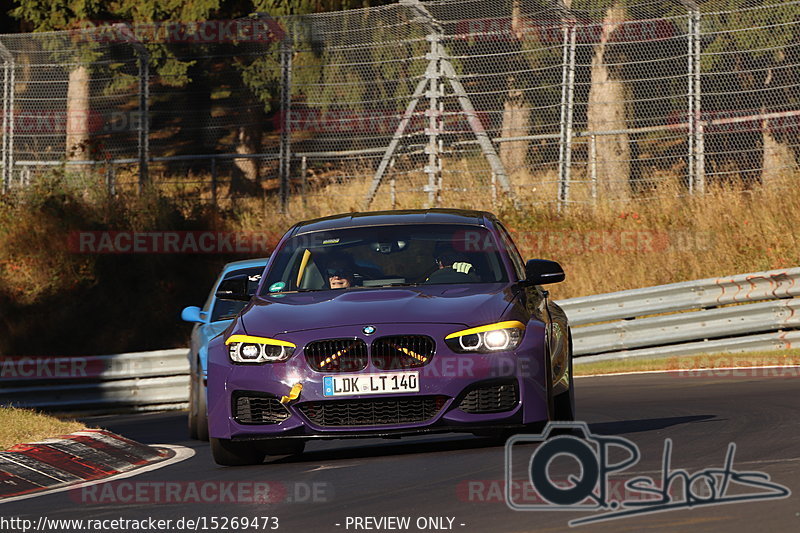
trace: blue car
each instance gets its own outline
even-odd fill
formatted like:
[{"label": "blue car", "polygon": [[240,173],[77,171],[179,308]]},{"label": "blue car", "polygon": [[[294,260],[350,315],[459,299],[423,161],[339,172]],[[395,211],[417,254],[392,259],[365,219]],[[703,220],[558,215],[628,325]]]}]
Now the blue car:
[{"label": "blue car", "polygon": [[233,290],[243,290],[250,294],[254,293],[268,260],[267,257],[234,262],[226,264],[215,282],[203,308],[192,306],[184,308],[181,316],[183,320],[195,324],[191,333],[189,360],[191,369],[190,396],[188,422],[190,438],[208,441],[207,402],[206,386],[207,374],[207,351],[209,341],[227,328],[245,305],[244,301],[225,299],[226,295]]}]

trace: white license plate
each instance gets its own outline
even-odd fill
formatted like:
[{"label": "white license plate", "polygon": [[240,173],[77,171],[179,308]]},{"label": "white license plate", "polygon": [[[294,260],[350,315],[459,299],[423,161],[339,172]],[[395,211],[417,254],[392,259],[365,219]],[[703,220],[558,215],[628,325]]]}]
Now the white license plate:
[{"label": "white license plate", "polygon": [[402,393],[419,392],[419,372],[396,372],[392,373],[366,374],[343,376],[323,376],[323,395],[327,397],[369,394]]}]

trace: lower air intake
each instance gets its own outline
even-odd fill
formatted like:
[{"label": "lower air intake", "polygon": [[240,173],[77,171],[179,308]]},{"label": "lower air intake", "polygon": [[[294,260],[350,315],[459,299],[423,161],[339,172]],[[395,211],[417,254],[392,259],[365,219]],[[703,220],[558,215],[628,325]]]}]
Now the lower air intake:
[{"label": "lower air intake", "polygon": [[444,396],[424,396],[409,398],[394,398],[347,400],[331,400],[299,404],[298,408],[314,424],[323,427],[380,426],[405,424],[425,422],[435,417],[445,404],[448,399]]},{"label": "lower air intake", "polygon": [[233,414],[236,421],[241,424],[277,424],[289,418],[290,414],[277,398],[262,393],[245,391],[235,391],[233,394]]}]

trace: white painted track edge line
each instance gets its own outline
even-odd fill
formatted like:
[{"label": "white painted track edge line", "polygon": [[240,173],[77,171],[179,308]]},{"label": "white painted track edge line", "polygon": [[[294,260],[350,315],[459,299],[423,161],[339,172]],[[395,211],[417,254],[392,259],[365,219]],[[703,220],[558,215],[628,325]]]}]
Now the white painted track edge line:
[{"label": "white painted track edge line", "polygon": [[126,472],[107,477],[102,479],[83,482],[73,483],[67,485],[35,492],[28,494],[0,499],[0,505],[16,501],[52,494],[69,490],[79,489],[85,487],[131,477],[145,473],[178,463],[193,457],[196,453],[193,449],[177,445],[156,444],[151,447],[163,448],[171,450],[175,453],[172,457]]},{"label": "white painted track edge line", "polygon": [[741,370],[764,369],[775,369],[800,368],[800,365],[769,365],[765,366],[749,366],[727,367],[698,368],[676,369],[653,370],[595,374],[585,375],[575,375],[575,379],[584,378],[619,376],[645,374],[672,373],[685,372],[708,372],[728,370]]}]

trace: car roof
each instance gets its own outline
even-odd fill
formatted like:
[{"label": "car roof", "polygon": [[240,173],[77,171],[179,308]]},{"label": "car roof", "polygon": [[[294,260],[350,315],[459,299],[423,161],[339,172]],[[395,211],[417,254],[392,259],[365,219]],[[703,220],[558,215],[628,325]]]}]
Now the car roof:
[{"label": "car roof", "polygon": [[269,259],[268,257],[266,258],[256,258],[244,260],[237,261],[228,263],[224,266],[222,270],[222,274],[226,274],[231,271],[247,268],[256,267],[265,267]]},{"label": "car roof", "polygon": [[453,209],[421,209],[419,210],[404,210],[346,213],[300,222],[295,225],[295,235],[327,230],[357,227],[387,225],[423,224],[462,224],[482,226],[486,226],[487,220],[496,221],[496,217],[490,213],[482,211]]}]

